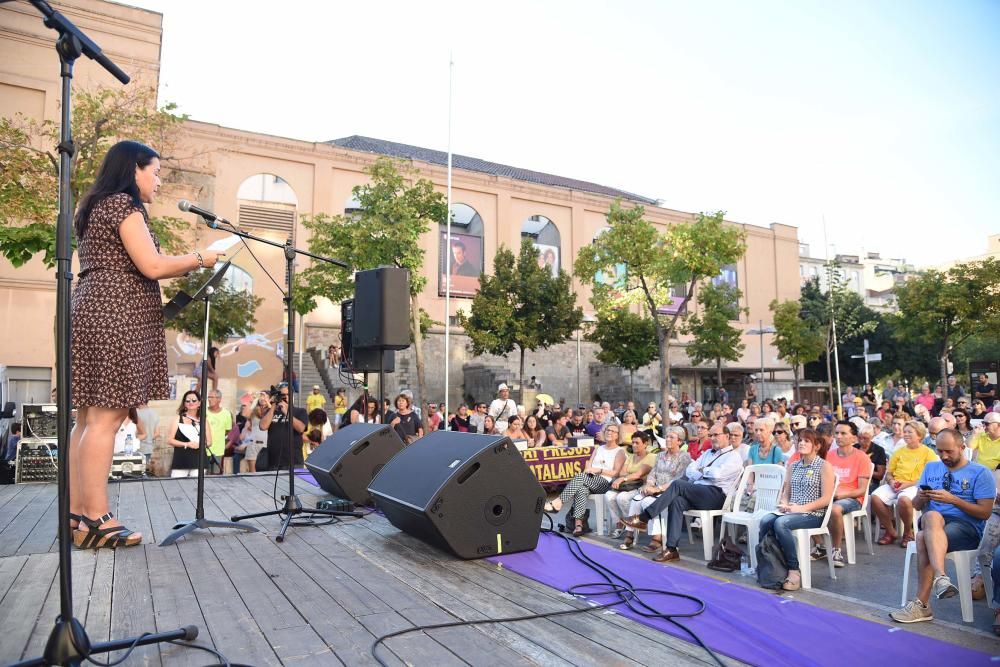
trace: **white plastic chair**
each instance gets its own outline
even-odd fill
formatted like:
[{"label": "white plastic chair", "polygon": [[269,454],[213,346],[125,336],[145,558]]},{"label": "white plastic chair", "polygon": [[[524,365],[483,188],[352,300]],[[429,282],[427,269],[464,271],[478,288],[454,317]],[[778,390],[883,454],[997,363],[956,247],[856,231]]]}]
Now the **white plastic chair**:
[{"label": "white plastic chair", "polygon": [[752,568],[756,568],[756,548],[759,538],[759,525],[764,516],[776,508],[784,481],[786,467],[775,464],[758,464],[748,466],[742,476],[733,501],[734,506],[743,497],[751,475],[754,479],[755,499],[754,512],[738,511],[727,512],[723,515],[720,533],[720,541],[726,536],[728,527],[732,527],[732,538],[736,538],[736,526],[745,526],[748,532],[748,546]]},{"label": "white plastic chair", "polygon": [[[963,621],[967,623],[972,623],[974,619],[971,577],[972,562],[977,558],[978,549],[962,551],[954,551],[946,554],[946,560],[950,560],[954,563],[955,571],[955,578],[953,582],[959,590],[959,594]],[[916,541],[908,543],[904,563],[902,593],[901,598],[903,607],[908,601],[908,592],[909,576],[912,557],[916,555]],[[992,583],[990,578],[990,584],[986,589],[992,600]],[[984,583],[989,574],[988,568],[983,568]]]},{"label": "white plastic chair", "polygon": [[[709,562],[712,558],[712,552],[715,544],[714,521],[716,517],[722,516],[731,511],[735,496],[735,492],[727,496],[721,509],[713,510],[704,510],[692,509],[684,512],[684,517],[690,544],[694,544],[693,531],[691,524],[694,518],[700,519],[703,542],[703,549],[704,559]],[[738,486],[745,486],[744,482],[748,471],[744,469]],[[666,521],[667,512],[665,510],[661,515],[661,521]]]},{"label": "white plastic chair", "polygon": [[[903,529],[902,520],[898,512],[898,500],[893,506],[896,535],[901,539],[905,532]],[[922,511],[912,508],[913,517],[912,522],[911,532],[914,536],[919,530],[919,521],[922,515]],[[874,522],[874,534],[878,536],[881,532],[881,524],[876,514]]]},{"label": "white plastic chair", "polygon": [[[869,511],[871,485],[867,484],[861,509],[843,515],[844,537],[848,564],[856,564],[856,548],[855,519],[861,520],[870,556],[874,556],[871,519],[871,515]],[[873,464],[869,469],[869,480],[874,468]]]},{"label": "white plastic chair", "polygon": [[606,515],[606,505],[604,493],[596,494],[593,493],[589,495],[589,499],[594,501],[595,505],[595,524],[594,531],[599,535],[608,535],[610,532],[605,525]]},{"label": "white plastic chair", "polygon": [[[834,492],[826,509],[821,525],[816,528],[806,528],[793,530],[792,533],[795,539],[801,577],[801,588],[806,589],[811,589],[811,566],[810,547],[813,536],[821,535],[823,536],[831,579],[836,580],[835,567],[833,561],[833,550],[832,539],[828,527],[830,515],[830,507],[833,502]],[[834,475],[834,490],[839,484],[839,477]]]}]

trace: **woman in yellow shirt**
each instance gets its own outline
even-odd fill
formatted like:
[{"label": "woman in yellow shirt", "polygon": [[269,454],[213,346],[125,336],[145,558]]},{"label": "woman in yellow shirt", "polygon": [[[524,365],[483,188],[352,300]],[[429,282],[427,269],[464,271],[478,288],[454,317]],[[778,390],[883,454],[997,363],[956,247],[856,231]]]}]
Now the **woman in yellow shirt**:
[{"label": "woman in yellow shirt", "polygon": [[938,460],[938,456],[928,447],[922,444],[926,433],[926,427],[920,422],[914,420],[906,423],[903,429],[903,439],[905,446],[899,448],[892,454],[883,484],[871,494],[871,505],[885,532],[878,542],[882,545],[892,544],[896,538],[892,507],[898,504],[898,513],[904,528],[904,533],[899,545],[904,548],[913,540],[913,511],[912,502],[918,490],[916,485],[927,463]]}]

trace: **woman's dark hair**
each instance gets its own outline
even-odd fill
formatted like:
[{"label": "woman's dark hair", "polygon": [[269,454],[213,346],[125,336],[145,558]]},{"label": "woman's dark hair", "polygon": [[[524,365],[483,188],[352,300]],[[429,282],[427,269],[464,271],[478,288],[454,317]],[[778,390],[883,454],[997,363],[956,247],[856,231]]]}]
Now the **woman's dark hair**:
[{"label": "woman's dark hair", "polygon": [[319,425],[321,426],[327,422],[328,416],[324,410],[320,408],[316,408],[308,414],[308,421],[310,425]]},{"label": "woman's dark hair", "polygon": [[85,235],[90,214],[95,206],[108,196],[120,193],[127,193],[139,208],[145,211],[135,179],[135,167],[144,168],[149,165],[154,158],[159,160],[159,156],[154,150],[143,144],[133,141],[120,141],[109,149],[103,160],[94,183],[82,198],[75,216],[75,232],[78,240]]},{"label": "woman's dark hair", "polygon": [[196,391],[190,390],[185,392],[181,399],[181,402],[177,412],[179,416],[184,416],[186,413],[185,401],[187,400],[188,396],[192,395],[200,401],[201,401],[200,394]]},{"label": "woman's dark hair", "polygon": [[[968,430],[972,430],[971,423],[971,413],[967,410],[958,408],[960,409],[954,409],[952,415],[957,418],[958,414],[962,414],[965,418],[965,426]],[[956,430],[960,430],[957,427]]]},{"label": "woman's dark hair", "polygon": [[220,354],[219,348],[213,346],[209,348],[207,362],[208,360],[208,367],[213,370],[215,370],[216,355]]},{"label": "woman's dark hair", "polygon": [[366,410],[365,403],[365,395],[361,393],[348,409],[348,415],[352,411],[357,411],[364,418]]}]

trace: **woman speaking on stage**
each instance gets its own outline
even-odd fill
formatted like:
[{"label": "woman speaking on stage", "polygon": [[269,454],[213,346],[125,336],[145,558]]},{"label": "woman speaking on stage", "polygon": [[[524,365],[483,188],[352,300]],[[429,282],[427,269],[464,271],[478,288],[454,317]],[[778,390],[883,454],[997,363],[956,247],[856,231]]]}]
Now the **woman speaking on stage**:
[{"label": "woman speaking on stage", "polygon": [[169,397],[165,338],[159,280],[177,277],[216,263],[218,254],[207,250],[177,256],[163,255],[149,225],[145,204],[151,204],[160,186],[160,160],[155,150],[135,141],[121,141],[110,148],[89,191],[83,196],[75,216],[79,271],[71,302],[71,342],[72,404],[79,411],[70,442],[70,510],[75,544],[82,548],[112,548],[139,544],[143,537],[121,525],[109,510],[107,484],[116,433],[131,408]]}]

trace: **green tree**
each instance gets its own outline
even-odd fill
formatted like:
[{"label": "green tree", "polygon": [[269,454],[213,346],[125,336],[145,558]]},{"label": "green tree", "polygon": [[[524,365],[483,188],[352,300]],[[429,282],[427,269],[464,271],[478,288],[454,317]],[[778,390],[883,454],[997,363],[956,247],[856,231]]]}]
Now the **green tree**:
[{"label": "green tree", "polygon": [[629,370],[630,388],[630,400],[634,400],[634,372],[657,359],[659,352],[655,325],[651,317],[636,314],[626,309],[598,310],[597,320],[586,336],[587,341],[596,343],[601,347],[596,358],[603,363],[614,365]]},{"label": "green tree", "polygon": [[[418,378],[416,405],[426,394],[426,388],[422,341],[434,321],[418,306],[418,297],[428,282],[422,273],[425,252],[419,241],[430,229],[432,224],[447,220],[447,199],[426,179],[414,179],[416,171],[409,163],[380,158],[366,170],[372,181],[352,189],[361,210],[353,215],[327,215],[303,216],[302,223],[311,233],[308,246],[311,253],[348,260],[355,271],[390,266],[408,269],[410,274],[409,288],[411,328]],[[322,262],[315,262],[297,276],[295,306],[299,313],[308,313],[316,307],[316,299],[321,296],[337,302],[354,294],[353,272]]]},{"label": "green tree", "polygon": [[502,245],[494,259],[494,275],[483,274],[480,279],[480,289],[472,301],[470,315],[460,314],[459,320],[472,342],[474,354],[487,353],[506,356],[516,348],[519,352],[519,381],[523,400],[525,352],[543,349],[568,340],[579,327],[582,320],[582,309],[576,305],[576,294],[572,290],[570,276],[563,269],[554,277],[548,268],[539,266],[537,251],[529,238],[523,238],[518,256]]},{"label": "green tree", "polygon": [[876,329],[878,321],[869,317],[873,311],[865,306],[862,297],[849,288],[847,280],[840,266],[834,262],[829,262],[826,267],[828,282],[828,288],[825,292],[821,289],[818,278],[811,279],[802,287],[800,299],[802,306],[802,315],[814,323],[824,332],[824,347],[822,352],[825,356],[826,366],[826,376],[829,394],[833,399],[832,405],[839,405],[841,398],[834,390],[831,361],[834,355],[835,341],[834,331],[836,332],[837,352],[838,358],[842,345],[862,338]]},{"label": "green tree", "polygon": [[990,258],[982,261],[959,264],[945,271],[930,270],[922,272],[896,287],[894,293],[898,311],[892,319],[897,335],[901,340],[933,346],[938,361],[941,386],[946,386],[948,359],[955,349],[973,336],[981,335],[995,335],[1000,328],[1000,260]]},{"label": "green tree", "polygon": [[[645,219],[643,207],[625,208],[616,200],[607,215],[609,229],[579,251],[574,267],[575,275],[593,285],[593,302],[618,309],[641,303],[649,313],[658,313],[653,318],[657,332],[661,377],[661,400],[666,406],[671,386],[670,341],[678,333],[696,286],[702,281],[719,275],[724,266],[736,262],[745,252],[745,234],[737,227],[725,224],[723,212],[698,214],[693,221],[672,224],[662,231]],[[626,274],[622,285],[608,286],[598,279],[598,272],[610,273],[620,264],[626,265]],[[672,302],[674,306],[668,314],[658,309]],[[675,299],[672,294],[675,287],[682,295]]]},{"label": "green tree", "polygon": [[739,307],[739,301],[743,293],[734,286],[727,283],[717,283],[708,280],[698,288],[697,295],[699,311],[689,315],[683,332],[694,336],[687,347],[687,354],[693,364],[697,365],[713,360],[716,364],[718,387],[722,388],[722,360],[739,361],[746,346],[742,341],[743,332],[731,325],[731,321],[737,321],[748,309]]},{"label": "green tree", "polygon": [[782,302],[773,299],[769,307],[773,315],[773,321],[775,330],[774,343],[778,350],[780,358],[792,365],[796,402],[800,402],[799,373],[799,366],[818,357],[825,346],[824,335],[814,322],[802,317],[800,302],[791,300]]},{"label": "green tree", "polygon": [[[224,341],[231,336],[245,336],[253,331],[253,326],[256,322],[255,311],[264,299],[249,292],[233,289],[224,282],[212,295],[209,322],[209,341]],[[204,334],[204,302],[192,302],[180,312],[178,316],[165,322],[166,328],[185,333],[201,341]],[[211,269],[203,269],[173,280],[162,289],[169,300],[182,290],[192,297],[215,272]]]},{"label": "green tree", "polygon": [[[49,268],[55,264],[55,223],[57,211],[59,124],[50,120],[38,121],[18,114],[13,117],[0,117],[0,251],[15,267],[22,265],[38,253],[43,253],[43,261]],[[92,184],[106,152],[118,139],[137,138],[153,147],[162,157],[164,189],[169,190],[172,171],[181,167],[184,159],[175,154],[178,141],[180,124],[186,117],[173,115],[174,105],[167,105],[158,111],[155,107],[156,90],[148,87],[82,89],[75,95],[72,116],[75,151],[72,161],[71,190],[75,204]],[[149,221],[165,253],[178,252],[187,223],[175,217],[154,217]]]}]

